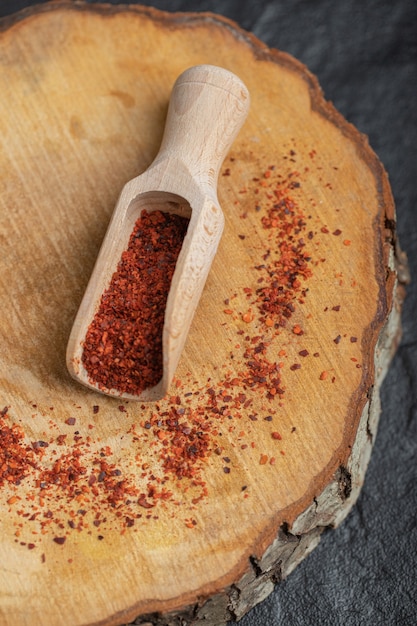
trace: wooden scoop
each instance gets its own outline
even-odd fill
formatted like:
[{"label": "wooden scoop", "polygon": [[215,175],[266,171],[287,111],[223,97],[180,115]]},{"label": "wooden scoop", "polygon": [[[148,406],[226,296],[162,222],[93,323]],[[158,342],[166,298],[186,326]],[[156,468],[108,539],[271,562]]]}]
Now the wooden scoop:
[{"label": "wooden scoop", "polygon": [[[229,71],[209,65],[191,67],[180,75],[173,88],[161,147],[154,161],[144,173],[130,181],[124,186],[115,209],[88,285],[75,320],[67,347],[67,366],[71,375],[86,386],[108,395],[137,400],[157,400],[165,395],[175,372],[192,320],[223,231],[224,219],[217,197],[217,180],[220,167],[248,112],[249,106],[248,90],[239,78]],[[82,362],[83,345],[87,331],[99,306],[102,294],[107,288],[123,252],[127,247],[135,223],[143,209],[173,213],[191,218],[175,268],[166,305],[162,342],[163,350],[163,375],[158,383],[136,395],[102,387],[90,378]]]}]

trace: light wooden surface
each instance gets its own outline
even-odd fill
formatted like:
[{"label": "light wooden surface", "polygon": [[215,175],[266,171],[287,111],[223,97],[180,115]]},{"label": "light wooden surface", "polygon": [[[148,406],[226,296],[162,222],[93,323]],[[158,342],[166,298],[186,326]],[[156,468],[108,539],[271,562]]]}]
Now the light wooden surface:
[{"label": "light wooden surface", "polygon": [[[217,196],[218,173],[227,153],[248,114],[250,98],[246,87],[236,75],[218,66],[198,65],[187,69],[177,78],[173,87],[161,146],[155,159],[146,171],[125,185],[116,206],[92,275],[75,320],[67,348],[67,366],[74,378],[91,388],[110,395],[138,401],[154,401],[165,397],[174,375],[203,289],[224,228],[224,218]],[[167,302],[163,333],[163,372],[161,380],[154,386],[137,395],[122,392],[116,389],[105,389],[89,376],[82,362],[83,346],[88,329],[98,308],[103,291],[107,288],[123,252],[127,247],[134,224],[144,209],[148,211],[160,210],[191,218],[173,277]]]},{"label": "light wooden surface", "polygon": [[[228,615],[238,617],[270,591],[274,580],[287,574],[317,542],[323,526],[340,523],[357,497],[372,445],[367,433],[375,430],[379,412],[378,390],[398,339],[400,303],[395,267],[394,210],[387,177],[365,139],[324,101],[315,80],[302,65],[282,53],[273,52],[228,22],[211,16],[166,15],[143,10],[109,9],[65,3],[29,13],[26,18],[5,24],[0,32],[0,78],[1,398],[9,413],[2,420],[20,425],[26,442],[48,442],[36,456],[39,467],[18,484],[0,488],[0,622],[6,626],[121,624],[157,610],[167,616],[202,602],[197,618],[218,626]],[[219,200],[225,215],[225,229],[168,400],[148,405],[102,397],[76,383],[67,373],[64,356],[69,333],[122,185],[149,166],[159,149],[172,83],[185,68],[202,63],[216,64],[237,73],[251,93],[251,112],[219,174]],[[286,326],[278,326],[260,311],[257,290],[271,283],[271,274],[282,270],[278,246],[299,246],[302,238],[308,271],[294,283],[294,298]],[[186,466],[196,474],[179,480],[166,461],[178,454],[167,419],[188,423],[207,458]],[[131,502],[112,507],[102,489],[96,496],[89,479],[99,460],[107,462],[131,490]],[[75,457],[85,469],[72,493],[56,484],[41,491],[46,471]],[[265,378],[254,379],[256,359],[281,364]],[[275,203],[283,209],[274,224],[263,221]],[[280,393],[271,394],[274,376],[280,375]]]}]

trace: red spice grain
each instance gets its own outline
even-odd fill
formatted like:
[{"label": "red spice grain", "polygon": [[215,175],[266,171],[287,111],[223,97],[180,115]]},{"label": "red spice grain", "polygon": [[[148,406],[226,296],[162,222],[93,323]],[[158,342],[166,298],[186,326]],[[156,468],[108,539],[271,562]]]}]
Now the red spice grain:
[{"label": "red spice grain", "polygon": [[150,213],[143,211],[132,232],[127,249],[123,254],[108,288],[102,296],[99,308],[87,332],[82,355],[82,361],[91,381],[104,390],[114,389],[120,392],[138,395],[145,389],[158,383],[162,375],[162,334],[166,302],[176,263],[188,225],[188,219],[176,215],[157,211]]},{"label": "red spice grain", "polygon": [[54,536],[53,541],[59,545],[63,545],[65,543],[66,539],[65,535],[60,537],[55,537]]},{"label": "red spice grain", "polygon": [[9,424],[8,417],[8,407],[5,407],[0,414],[0,488],[6,483],[17,485],[36,468],[37,463],[36,458],[36,451],[24,442],[24,432],[17,424]]},{"label": "red spice grain", "polygon": [[249,323],[253,321],[254,320],[254,316],[250,308],[247,312],[242,315],[242,318],[245,323]]}]

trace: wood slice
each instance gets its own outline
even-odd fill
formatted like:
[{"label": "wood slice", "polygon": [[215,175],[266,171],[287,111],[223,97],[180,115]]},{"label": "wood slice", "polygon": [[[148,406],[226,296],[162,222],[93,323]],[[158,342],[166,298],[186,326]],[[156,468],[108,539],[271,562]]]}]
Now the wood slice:
[{"label": "wood slice", "polygon": [[[139,7],[114,7],[67,2],[43,5],[2,22],[0,29],[0,135],[1,339],[0,494],[0,622],[5,626],[50,626],[136,623],[217,625],[239,618],[264,597],[317,545],[323,528],[339,525],[357,499],[371,451],[379,414],[379,388],[399,339],[405,263],[397,247],[393,202],[386,174],[364,136],[345,121],[323,97],[314,75],[290,56],[270,49],[228,20],[209,14],[169,14]],[[172,84],[185,68],[204,62],[233,70],[250,89],[252,110],[221,171],[218,196],[226,218],[226,228],[169,395],[158,403],[121,402],[78,386],[65,371],[65,350],[71,326],[119,193],[125,182],[147,168],[158,150]]]}]

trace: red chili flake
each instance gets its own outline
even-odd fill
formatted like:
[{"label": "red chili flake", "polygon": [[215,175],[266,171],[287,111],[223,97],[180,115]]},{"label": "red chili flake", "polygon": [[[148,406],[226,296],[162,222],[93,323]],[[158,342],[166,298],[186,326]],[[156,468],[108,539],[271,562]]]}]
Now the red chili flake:
[{"label": "red chili flake", "polygon": [[17,485],[37,467],[36,458],[34,454],[34,448],[24,443],[24,432],[18,425],[14,424],[9,425],[5,418],[8,418],[8,407],[5,407],[0,414],[0,488],[5,483],[9,483]]},{"label": "red chili flake", "polygon": [[295,363],[291,365],[290,368],[291,371],[295,371],[301,368],[301,364],[297,363]]},{"label": "red chili flake", "polygon": [[68,425],[75,425],[76,421],[76,418],[74,417],[70,417],[66,419],[65,422]]},{"label": "red chili flake", "polygon": [[162,375],[162,334],[166,302],[176,263],[188,225],[188,219],[176,215],[157,211],[149,213],[144,210],[136,222],[127,247],[123,254],[108,288],[102,296],[99,308],[87,332],[83,348],[82,361],[91,381],[103,389],[115,389],[122,392],[138,395],[145,389],[158,383]]},{"label": "red chili flake", "polygon": [[333,233],[333,235],[338,236],[343,232],[339,229],[336,229]]},{"label": "red chili flake", "polygon": [[304,350],[299,351],[299,355],[303,357],[307,357],[309,354],[308,350],[306,349],[302,349]]},{"label": "red chili flake", "polygon": [[96,414],[99,412],[99,407],[98,405],[94,405],[93,408],[93,413]]},{"label": "red chili flake", "polygon": [[191,518],[185,520],[185,524],[188,528],[193,529],[197,524],[196,520]]},{"label": "red chili flake", "polygon": [[353,336],[350,337],[350,342],[353,343],[357,342],[357,337]]},{"label": "red chili flake", "polygon": [[344,245],[346,246],[350,246],[351,244],[351,240],[347,239],[346,238],[343,242]]},{"label": "red chili flake", "polygon": [[268,460],[268,456],[265,454],[261,454],[259,462],[261,466],[266,464]]},{"label": "red chili flake", "polygon": [[50,447],[48,446],[50,445],[46,442],[42,440],[38,440],[40,441],[32,442],[32,446],[35,451],[37,452],[44,448]]},{"label": "red chili flake", "polygon": [[332,307],[332,310],[337,312],[340,311],[340,307],[341,309],[340,305],[336,305]]},{"label": "red chili flake", "polygon": [[276,431],[275,431],[271,433],[272,438],[276,440],[282,440],[282,437],[280,433]]},{"label": "red chili flake", "polygon": [[154,508],[153,507],[154,505],[147,500],[145,494],[142,494],[138,499],[138,504],[142,507],[146,509]]},{"label": "red chili flake", "polygon": [[341,335],[337,335],[339,336],[335,336],[337,337],[333,340],[335,344],[339,344],[341,340]]},{"label": "red chili flake", "polygon": [[328,376],[328,372],[326,371],[322,371],[319,377],[320,380],[325,380]]},{"label": "red chili flake", "polygon": [[54,536],[53,541],[59,545],[63,545],[65,543],[66,539],[66,537],[65,536],[61,536],[59,537],[55,537]]},{"label": "red chili flake", "polygon": [[253,321],[254,319],[254,315],[251,310],[250,308],[247,312],[242,315],[242,318],[245,323],[249,323]]},{"label": "red chili flake", "polygon": [[292,332],[297,335],[302,335],[303,333],[303,331],[299,325],[295,325]]}]

